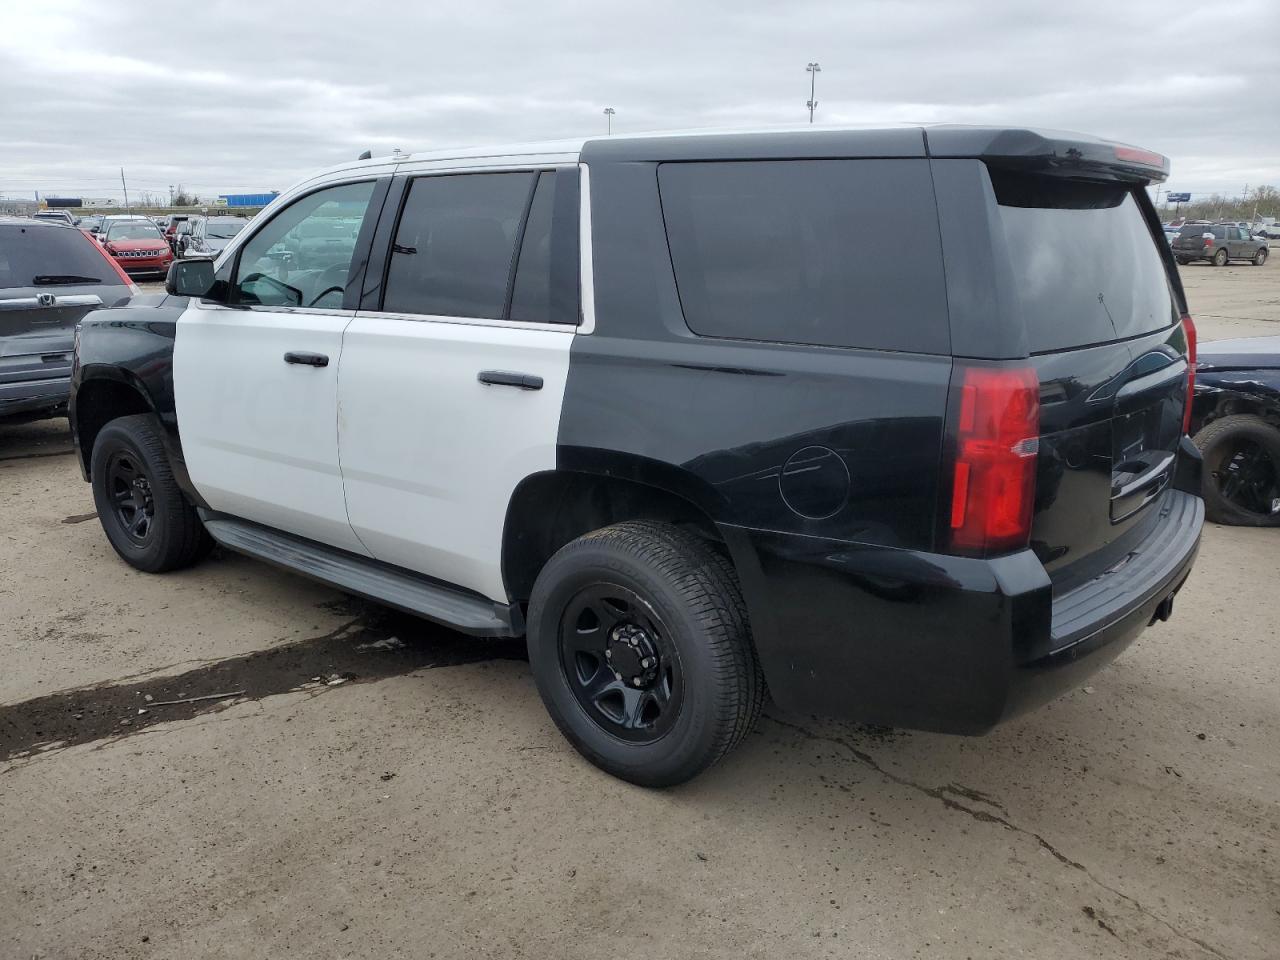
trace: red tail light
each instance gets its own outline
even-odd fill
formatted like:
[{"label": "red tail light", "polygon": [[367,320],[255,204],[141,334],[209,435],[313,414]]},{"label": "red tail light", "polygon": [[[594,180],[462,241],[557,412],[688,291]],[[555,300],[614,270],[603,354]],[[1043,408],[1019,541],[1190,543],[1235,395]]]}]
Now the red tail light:
[{"label": "red tail light", "polygon": [[1196,365],[1197,361],[1197,331],[1192,317],[1188,314],[1182,316],[1182,323],[1187,343],[1188,379],[1186,404],[1184,409],[1183,430],[1184,434],[1189,433],[1193,407]]},{"label": "red tail light", "polygon": [[104,258],[109,263],[121,280],[130,290],[131,295],[138,295],[141,291],[122,268],[119,263],[109,252],[106,246],[86,237],[93,246]]},{"label": "red tail light", "polygon": [[1214,243],[1214,239],[1212,235],[1208,235],[1204,237],[1204,247],[1207,248],[1212,247]]},{"label": "red tail light", "polygon": [[1034,497],[1039,428],[1039,382],[1035,371],[1028,367],[979,366],[956,366],[959,384],[955,432],[956,441],[949,523],[950,546],[959,553],[983,556],[1020,549],[1029,542]]}]

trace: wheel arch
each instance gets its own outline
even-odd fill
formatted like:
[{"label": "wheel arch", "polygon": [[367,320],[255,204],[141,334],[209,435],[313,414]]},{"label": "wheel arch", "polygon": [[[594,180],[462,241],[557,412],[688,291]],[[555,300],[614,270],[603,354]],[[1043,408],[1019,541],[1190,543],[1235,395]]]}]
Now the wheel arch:
[{"label": "wheel arch", "polygon": [[102,365],[81,368],[76,388],[72,393],[69,414],[78,461],[84,478],[88,481],[94,444],[102,428],[111,421],[120,417],[137,414],[159,415],[153,399],[138,378],[126,369]]},{"label": "wheel arch", "polygon": [[1197,390],[1193,405],[1193,415],[1190,432],[1193,436],[1210,423],[1227,416],[1249,414],[1258,416],[1280,429],[1280,398],[1261,396],[1220,387]]},{"label": "wheel arch", "polygon": [[560,548],[585,533],[626,520],[659,520],[687,527],[711,542],[733,562],[733,550],[729,547],[717,521],[721,498],[702,480],[678,468],[637,462],[642,458],[612,461],[607,469],[556,469],[527,476],[511,495],[504,523],[502,543],[502,572],[508,595],[514,601],[527,601],[541,568]]}]

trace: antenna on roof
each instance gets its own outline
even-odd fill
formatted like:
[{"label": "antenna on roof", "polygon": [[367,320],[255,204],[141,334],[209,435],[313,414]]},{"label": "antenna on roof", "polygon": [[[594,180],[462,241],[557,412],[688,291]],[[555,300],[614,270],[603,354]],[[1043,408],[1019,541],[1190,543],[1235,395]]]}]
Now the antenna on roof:
[{"label": "antenna on roof", "polygon": [[372,154],[371,150],[366,150],[357,157],[358,160],[367,160],[372,158]]}]

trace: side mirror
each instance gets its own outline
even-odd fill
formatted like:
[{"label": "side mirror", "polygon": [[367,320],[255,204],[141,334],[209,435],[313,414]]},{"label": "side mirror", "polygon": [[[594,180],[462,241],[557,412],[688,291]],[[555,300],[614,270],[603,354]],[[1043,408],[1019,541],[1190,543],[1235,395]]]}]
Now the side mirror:
[{"label": "side mirror", "polygon": [[165,288],[167,293],[180,296],[205,297],[213,287],[215,282],[215,271],[212,259],[200,258],[175,260],[171,263],[166,277]]}]

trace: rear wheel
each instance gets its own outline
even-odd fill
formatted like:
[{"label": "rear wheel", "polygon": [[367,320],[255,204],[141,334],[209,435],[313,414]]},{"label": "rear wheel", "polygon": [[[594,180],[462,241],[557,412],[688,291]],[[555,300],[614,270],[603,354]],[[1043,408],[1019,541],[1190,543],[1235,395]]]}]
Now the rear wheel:
[{"label": "rear wheel", "polygon": [[643,786],[664,787],[687,781],[719,760],[743,738],[760,714],[765,685],[752,643],[742,597],[730,565],[699,538],[669,524],[634,520],[586,534],[561,549],[539,574],[530,602],[528,640],[531,666],[541,697],[558,728],[583,756],[608,773]]},{"label": "rear wheel", "polygon": [[1268,252],[1267,248],[1259,248],[1252,259],[1252,264],[1256,266],[1261,266],[1265,264],[1268,256]]},{"label": "rear wheel", "polygon": [[1280,430],[1262,418],[1254,415],[1233,415],[1212,421],[1193,438],[1203,454],[1203,494],[1208,518],[1216,523],[1253,526],[1280,526]]},{"label": "rear wheel", "polygon": [[1224,249],[1219,249],[1214,256],[1212,262],[1214,266],[1221,267],[1226,266],[1228,262],[1228,252]]},{"label": "rear wheel", "polygon": [[133,415],[110,421],[96,437],[91,460],[91,484],[100,521],[112,547],[129,564],[142,571],[156,573],[188,566],[206,552],[211,542],[193,508],[176,483],[166,457],[159,429],[149,415]]}]

